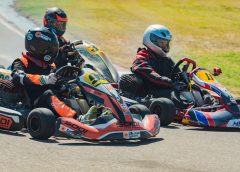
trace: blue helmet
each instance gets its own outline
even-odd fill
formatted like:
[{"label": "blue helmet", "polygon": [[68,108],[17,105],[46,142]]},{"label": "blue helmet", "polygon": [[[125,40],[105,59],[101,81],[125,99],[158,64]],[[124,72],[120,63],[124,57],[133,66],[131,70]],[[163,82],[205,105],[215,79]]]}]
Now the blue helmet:
[{"label": "blue helmet", "polygon": [[143,37],[143,43],[146,47],[150,49],[155,53],[161,56],[166,56],[166,53],[168,53],[170,48],[169,44],[171,40],[172,36],[172,35],[169,29],[166,27],[162,25],[156,24],[152,25],[150,25],[145,31]]}]

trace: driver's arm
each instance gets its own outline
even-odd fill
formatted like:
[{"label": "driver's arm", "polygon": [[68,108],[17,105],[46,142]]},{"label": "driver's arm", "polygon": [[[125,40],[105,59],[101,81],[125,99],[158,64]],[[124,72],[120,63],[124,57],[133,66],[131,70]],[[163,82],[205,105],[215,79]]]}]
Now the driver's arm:
[{"label": "driver's arm", "polygon": [[135,73],[139,75],[150,82],[152,82],[152,83],[162,87],[171,87],[173,86],[172,81],[170,78],[166,77],[160,75],[156,72],[155,71],[149,63],[149,59],[147,54],[142,51],[141,51],[136,55],[136,59],[134,61],[131,69],[133,73]]},{"label": "driver's arm", "polygon": [[48,76],[44,75],[32,74],[27,74],[26,71],[28,65],[28,61],[26,59],[22,58],[19,58],[15,60],[12,65],[12,74],[13,79],[12,79],[14,84],[19,85],[38,85],[40,86],[48,84],[46,81],[47,81],[46,77]]},{"label": "driver's arm", "polygon": [[[169,63],[170,61],[171,71],[172,71],[175,65],[175,62],[170,58],[168,59],[170,59]],[[178,66],[174,72],[178,73],[181,72],[181,71],[179,67]]]}]

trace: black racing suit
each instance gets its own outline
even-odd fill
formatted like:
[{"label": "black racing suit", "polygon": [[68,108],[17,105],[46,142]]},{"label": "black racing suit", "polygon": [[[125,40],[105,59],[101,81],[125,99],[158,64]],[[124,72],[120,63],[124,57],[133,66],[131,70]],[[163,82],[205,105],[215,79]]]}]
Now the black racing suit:
[{"label": "black racing suit", "polygon": [[45,85],[45,83],[43,80],[43,75],[47,75],[55,71],[56,68],[54,63],[50,65],[41,61],[36,58],[32,57],[27,53],[25,56],[25,54],[20,58],[16,59],[12,64],[12,71],[13,83],[17,86],[24,86],[26,92],[30,100],[30,105],[35,108],[36,107],[43,107],[48,108],[53,111],[53,112],[59,116],[68,117],[73,117],[76,113],[76,112],[66,105],[56,97],[50,89],[49,85]]},{"label": "black racing suit", "polygon": [[[180,94],[178,91],[174,89],[172,80],[170,79],[172,70],[175,64],[173,60],[169,57],[162,57],[156,54],[152,51],[150,49],[140,48],[139,48],[138,52],[134,61],[132,65],[131,70],[132,72],[143,80],[143,82],[145,90],[146,94],[154,95],[153,96],[154,98],[161,97],[165,97],[170,99],[174,101],[174,104],[178,107],[186,107],[187,105],[188,104],[179,99]],[[174,98],[173,100],[173,96],[174,94]]]}]

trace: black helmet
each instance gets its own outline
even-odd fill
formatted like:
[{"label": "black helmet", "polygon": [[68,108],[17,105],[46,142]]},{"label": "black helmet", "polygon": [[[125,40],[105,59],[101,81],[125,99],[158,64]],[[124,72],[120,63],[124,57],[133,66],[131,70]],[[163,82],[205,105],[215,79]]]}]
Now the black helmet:
[{"label": "black helmet", "polygon": [[31,29],[26,33],[25,38],[25,48],[28,52],[31,55],[35,58],[37,58],[40,60],[50,64],[53,63],[53,62],[58,54],[59,46],[58,40],[56,35],[48,28],[44,27],[40,28],[37,28]]},{"label": "black helmet", "polygon": [[53,30],[53,32],[57,34],[58,36],[62,36],[65,33],[67,20],[68,20],[67,17],[66,13],[61,9],[56,7],[54,7],[47,9],[47,10],[44,17],[44,26],[49,28]]}]

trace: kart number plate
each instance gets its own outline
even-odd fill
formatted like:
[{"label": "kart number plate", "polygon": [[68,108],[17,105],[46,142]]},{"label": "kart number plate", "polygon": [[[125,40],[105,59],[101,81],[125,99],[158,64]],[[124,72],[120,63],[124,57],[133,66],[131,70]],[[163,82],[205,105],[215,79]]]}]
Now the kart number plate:
[{"label": "kart number plate", "polygon": [[140,131],[125,131],[123,134],[123,138],[126,139],[135,139],[140,138]]},{"label": "kart number plate", "polygon": [[198,78],[206,82],[211,82],[211,83],[215,82],[214,76],[209,72],[205,70],[199,70],[199,72],[198,70],[196,74]]}]

